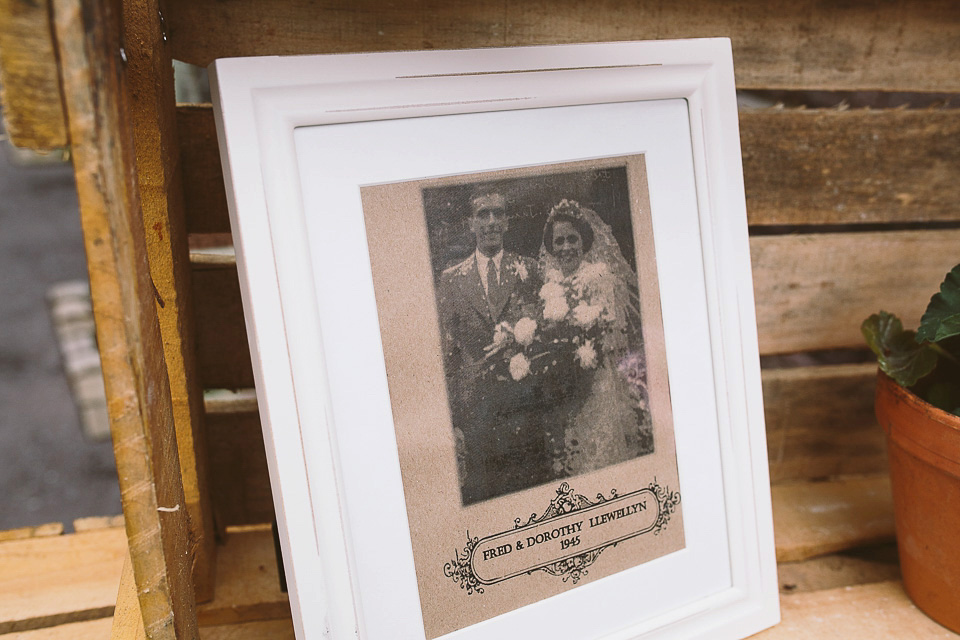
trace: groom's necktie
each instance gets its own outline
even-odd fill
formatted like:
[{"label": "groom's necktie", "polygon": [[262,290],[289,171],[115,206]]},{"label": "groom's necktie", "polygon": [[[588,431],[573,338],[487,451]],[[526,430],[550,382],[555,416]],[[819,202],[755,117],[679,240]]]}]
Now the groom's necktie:
[{"label": "groom's necktie", "polygon": [[496,321],[496,316],[500,308],[501,302],[502,289],[499,280],[497,269],[493,259],[487,260],[487,298],[490,309],[491,317]]}]

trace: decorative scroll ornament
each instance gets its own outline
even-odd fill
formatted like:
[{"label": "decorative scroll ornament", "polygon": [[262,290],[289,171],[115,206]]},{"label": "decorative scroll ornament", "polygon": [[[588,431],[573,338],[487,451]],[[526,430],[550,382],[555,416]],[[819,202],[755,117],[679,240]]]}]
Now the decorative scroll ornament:
[{"label": "decorative scroll ornament", "polygon": [[[651,525],[641,530],[589,549],[579,554],[566,557],[531,568],[522,573],[528,576],[539,570],[576,585],[606,548],[615,546],[625,539],[651,532],[657,535],[665,529],[681,500],[680,493],[661,486],[654,480],[644,489],[622,496],[613,488],[608,497],[599,492],[594,501],[574,491],[567,482],[563,482],[556,491],[556,495],[541,515],[531,514],[525,523],[521,517],[514,520],[514,531],[526,530],[550,521],[569,517],[572,513],[589,509],[614,501],[619,501],[642,494],[655,498],[657,505],[657,515]],[[474,565],[476,549],[491,539],[503,538],[507,531],[481,539],[467,534],[467,542],[462,551],[455,551],[455,558],[444,565],[443,572],[470,595],[484,593],[484,586],[514,577],[520,573],[499,578],[482,579],[477,575]]]},{"label": "decorative scroll ornament", "polygon": [[475,593],[482,594],[485,590],[472,570],[471,559],[473,550],[479,542],[479,538],[475,537],[471,538],[467,531],[467,542],[463,550],[462,554],[457,550],[454,560],[446,563],[443,570],[445,576],[451,578],[455,582],[459,584],[461,589],[465,589],[468,595]]}]

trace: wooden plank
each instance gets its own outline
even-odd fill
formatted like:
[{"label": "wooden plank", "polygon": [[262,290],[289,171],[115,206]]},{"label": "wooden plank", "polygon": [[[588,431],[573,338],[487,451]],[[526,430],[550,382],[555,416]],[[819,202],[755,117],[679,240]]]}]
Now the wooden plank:
[{"label": "wooden plank", "polygon": [[894,536],[893,511],[889,475],[879,475],[848,477],[825,482],[796,482],[772,486],[772,494],[777,562],[797,561],[868,544],[889,541]]},{"label": "wooden plank", "polygon": [[127,543],[124,530],[119,527],[76,534],[30,538],[0,543],[0,634],[112,616]]},{"label": "wooden plank", "polygon": [[105,528],[118,527],[123,527],[125,523],[123,514],[112,516],[92,516],[75,519],[73,522],[74,530],[79,533],[80,532],[92,531]]},{"label": "wooden plank", "polygon": [[[201,628],[199,638],[203,640],[295,640],[292,620],[288,618],[284,620],[257,621],[238,624],[213,626]],[[4,636],[4,640],[102,640],[111,633],[111,618],[104,618],[99,620],[62,625],[33,631],[22,632]],[[117,635],[115,626],[113,640],[140,640],[146,636],[126,635]]]},{"label": "wooden plank", "polygon": [[[956,264],[960,235],[958,230],[905,231],[758,236],[750,239],[761,354],[771,354],[865,346],[858,327],[866,317],[882,309],[898,314],[907,326],[916,327],[932,293],[936,292],[945,273]],[[193,276],[194,298],[197,302],[198,355],[202,384],[208,388],[231,388],[252,387],[253,379],[236,271],[232,267],[195,269]]]},{"label": "wooden plank", "polygon": [[295,637],[292,620],[288,618],[281,620],[259,621],[240,624],[205,627],[201,628],[201,640],[295,640]]},{"label": "wooden plank", "polygon": [[377,0],[353,2],[288,0],[263,11],[255,0],[174,0],[164,12],[176,58],[205,67],[216,57],[482,47],[608,41],[724,36],[732,38],[738,87],[955,91],[960,85],[955,63],[960,56],[960,26],[956,4],[948,0],[841,3],[819,3],[813,0],[767,2],[754,0],[718,3],[701,0],[652,1],[612,4],[574,0],[529,0],[384,3]]},{"label": "wooden plank", "polygon": [[229,233],[230,229],[222,168],[211,106],[179,106],[176,111],[177,129],[183,165],[183,187],[188,233]]},{"label": "wooden plank", "polygon": [[237,388],[254,387],[254,382],[237,271],[234,264],[226,267],[194,269],[192,277],[197,337],[197,358],[200,380],[204,388]]},{"label": "wooden plank", "polygon": [[16,146],[39,150],[51,150],[65,147],[69,144],[52,28],[49,3],[24,0],[0,0],[0,101],[3,107],[4,126],[11,142]]},{"label": "wooden plank", "polygon": [[147,634],[153,640],[196,637],[195,608],[189,558],[189,531],[179,467],[171,399],[156,308],[156,297],[149,271],[135,167],[135,154],[120,44],[121,10],[117,0],[52,0],[58,53],[64,72],[64,89],[83,231],[120,488],[134,570]]},{"label": "wooden plank", "polygon": [[128,80],[130,84],[130,105],[136,151],[137,170],[150,271],[157,298],[157,310],[169,382],[185,503],[190,531],[194,586],[198,602],[213,598],[216,547],[206,470],[206,453],[202,427],[202,390],[196,372],[190,277],[176,126],[173,64],[158,15],[160,8],[157,0],[130,0],[123,3]]},{"label": "wooden plank", "polygon": [[960,229],[923,231],[817,234],[754,237],[750,240],[761,354],[798,352],[806,350],[864,346],[859,327],[866,317],[883,309],[900,316],[907,327],[916,327],[931,295],[938,290],[945,274],[957,263],[960,244]]},{"label": "wooden plank", "polygon": [[756,640],[792,640],[802,638],[816,638],[820,640],[874,640],[878,638],[900,638],[914,640],[955,640],[959,637],[933,621],[912,604],[899,581],[890,581],[881,583],[781,596],[781,624],[751,637]]},{"label": "wooden plank", "polygon": [[778,577],[781,594],[787,593],[792,594],[901,579],[896,545],[891,543],[854,550],[839,554],[833,554],[799,562],[779,563],[778,568]]},{"label": "wooden plank", "polygon": [[796,110],[774,109],[740,111],[740,124],[746,194],[750,225],[799,225],[848,224],[960,220],[960,183],[955,179],[960,172],[960,110]]},{"label": "wooden plank", "polygon": [[[960,184],[954,179],[960,172],[960,110],[825,110],[771,109],[740,111],[740,126],[748,216],[750,225],[829,225],[927,221],[954,222],[960,220]],[[230,225],[211,107],[180,106],[176,115],[182,156],[188,231],[192,234],[229,233]]]},{"label": "wooden plank", "polygon": [[0,543],[14,540],[18,540],[36,537],[40,537],[61,535],[64,531],[64,527],[62,523],[57,522],[0,531]]},{"label": "wooden plank", "polygon": [[141,614],[132,564],[129,553],[127,553],[124,562],[117,598],[110,637],[114,640],[146,640],[143,618]]},{"label": "wooden plank", "polygon": [[230,624],[256,620],[289,619],[291,614],[288,595],[280,590],[280,583],[273,537],[270,524],[255,528],[248,528],[243,531],[228,531],[225,545],[219,550],[217,562],[217,591],[215,600],[198,606],[198,620],[201,627]]},{"label": "wooden plank", "polygon": [[[824,479],[838,476],[886,472],[887,464],[884,435],[874,419],[873,408],[876,366],[872,364],[799,367],[786,369],[764,369],[762,373],[771,481],[776,484],[801,480]],[[268,474],[253,388],[227,393],[227,399],[208,401],[207,429],[214,453],[211,459],[214,497],[218,518],[228,524],[265,522],[272,518],[272,499],[268,489]]]},{"label": "wooden plank", "polygon": [[262,433],[258,413],[241,414],[208,414],[206,418],[207,437],[210,447],[211,488],[217,521],[222,526],[265,523],[275,519]]},{"label": "wooden plank", "polygon": [[[29,631],[19,632],[3,636],[5,640],[102,640],[107,637],[111,629],[112,619],[108,617],[90,621],[71,623]],[[124,637],[123,640],[134,640],[130,637]]]},{"label": "wooden plank", "polygon": [[763,369],[762,374],[768,451],[772,483],[803,479],[816,479],[842,475],[865,474],[886,471],[887,465],[884,433],[876,423],[873,410],[876,364],[858,365],[815,366],[784,369]]}]

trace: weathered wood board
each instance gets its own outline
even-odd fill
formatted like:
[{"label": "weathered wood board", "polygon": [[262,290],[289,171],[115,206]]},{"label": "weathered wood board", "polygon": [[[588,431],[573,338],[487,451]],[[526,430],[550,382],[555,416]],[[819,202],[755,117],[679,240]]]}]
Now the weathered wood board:
[{"label": "weathered wood board", "polygon": [[805,561],[779,563],[778,568],[778,578],[781,594],[791,594],[881,582],[900,579],[900,572],[896,546],[893,542],[865,548],[851,550],[841,553],[822,556]]},{"label": "weathered wood board", "polygon": [[130,85],[130,113],[133,125],[137,172],[146,245],[168,377],[185,503],[193,548],[193,580],[198,602],[212,599],[214,590],[215,550],[214,530],[205,461],[206,451],[202,427],[202,390],[196,373],[195,340],[179,152],[177,148],[174,75],[166,38],[161,25],[153,18],[161,10],[157,0],[129,0],[123,3],[127,79]]},{"label": "weathered wood board", "polygon": [[[791,353],[812,350],[865,346],[859,328],[864,318],[883,309],[899,315],[907,327],[916,327],[932,293],[937,291],[945,273],[957,263],[960,244],[960,230],[905,231],[757,236],[750,239],[760,347],[761,354]],[[196,301],[200,378],[205,388],[233,388],[253,386],[237,273],[233,266],[195,268],[193,275],[194,297]]]},{"label": "weathered wood board", "polygon": [[0,0],[0,102],[3,108],[5,131],[14,145],[35,150],[51,150],[66,147],[69,143],[49,3],[24,0]]},{"label": "weathered wood board", "polygon": [[856,476],[821,482],[793,482],[772,486],[772,494],[776,552],[778,562],[798,561],[854,547],[888,541],[894,537],[893,511],[889,477],[886,473],[868,476]]},{"label": "weathered wood board", "polygon": [[748,213],[750,225],[849,225],[906,222],[960,222],[960,208],[956,204],[960,195],[960,110],[798,110],[766,109],[740,111],[740,129]]},{"label": "weathered wood board", "polygon": [[[751,226],[790,225],[850,225],[931,221],[960,223],[960,182],[954,179],[960,172],[960,110],[853,110],[748,109],[740,111],[740,127],[748,217]],[[182,106],[177,109],[177,125],[183,161],[183,175],[189,233],[228,233],[230,229],[223,179],[211,107]]]},{"label": "weathered wood board", "polygon": [[62,523],[57,522],[6,530],[0,531],[0,542],[4,542],[38,537],[62,535],[64,528]]},{"label": "weathered wood board", "polygon": [[253,411],[235,414],[207,414],[206,419],[207,438],[210,445],[209,467],[213,500],[217,522],[221,527],[268,522],[274,520],[274,509],[262,433],[258,414]]},{"label": "weathered wood board", "polygon": [[756,640],[795,640],[801,638],[815,638],[819,640],[874,640],[880,638],[891,638],[915,640],[956,640],[960,637],[936,623],[914,606],[897,580],[880,583],[781,596],[781,611],[782,621],[779,625],[750,637]]},{"label": "weathered wood board", "polygon": [[281,591],[278,567],[272,532],[269,525],[228,530],[225,545],[220,549],[217,564],[216,582],[218,586],[215,600],[198,606],[198,620],[201,627],[219,625],[236,624],[244,621],[286,619],[290,617],[290,607],[288,595]]},{"label": "weathered wood board", "polygon": [[502,0],[434,2],[429,0],[392,4],[371,0],[352,2],[292,0],[272,5],[270,11],[262,11],[255,0],[220,2],[216,0],[177,0],[168,3],[165,14],[175,58],[204,67],[217,57],[479,47],[723,36],[732,39],[738,87],[830,89],[872,89],[930,91],[957,91],[960,79],[949,64],[932,64],[931,59],[947,61],[960,57],[960,23],[957,4],[946,0],[918,3],[902,0],[888,2],[824,3],[813,0],[786,1],[742,0],[721,3],[698,0],[648,1],[600,5],[576,0]]},{"label": "weathered wood board", "polygon": [[937,291],[945,275],[960,259],[960,230],[923,230],[856,233],[807,234],[754,237],[750,239],[760,350],[763,355],[835,348],[865,346],[859,326],[870,315],[884,309],[900,316],[905,326],[916,328],[932,294]]},{"label": "weathered wood board", "polygon": [[156,292],[150,277],[136,173],[136,157],[121,50],[121,8],[118,0],[97,0],[81,4],[75,0],[53,0],[54,27],[63,74],[65,100],[95,316],[123,507],[140,602],[146,629],[152,640],[167,640],[196,636],[196,619],[189,549],[189,532],[175,438],[172,403],[156,309]]},{"label": "weathered wood board", "polygon": [[[4,640],[103,640],[110,637],[113,626],[113,618],[108,617],[100,619],[82,622],[71,623],[44,628],[31,631],[18,632],[3,636]],[[121,640],[144,640],[143,637],[126,636]]]},{"label": "weathered wood board", "polygon": [[876,378],[876,364],[854,365],[812,366],[780,369],[766,369],[762,371],[767,443],[771,480],[774,484],[786,481],[883,472],[887,469],[885,437],[874,416],[873,407]]},{"label": "weathered wood board", "polygon": [[22,631],[86,620],[108,617],[113,614],[123,562],[127,552],[126,536],[123,528],[108,528],[76,534],[27,538],[0,543],[0,634]]}]

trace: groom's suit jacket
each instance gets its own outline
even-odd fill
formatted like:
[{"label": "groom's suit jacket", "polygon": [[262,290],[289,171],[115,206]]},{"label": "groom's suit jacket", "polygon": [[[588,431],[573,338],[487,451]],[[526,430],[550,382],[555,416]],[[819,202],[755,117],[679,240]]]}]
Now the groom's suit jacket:
[{"label": "groom's suit jacket", "polygon": [[505,321],[513,324],[524,315],[535,317],[537,298],[541,281],[537,261],[505,251],[501,259],[500,274],[500,299],[492,304],[483,288],[475,254],[442,272],[438,288],[438,308],[440,316],[445,369],[448,379],[475,374],[472,370],[486,355],[484,348],[492,343],[496,325]]},{"label": "groom's suit jacket", "polygon": [[[543,436],[528,429],[521,433],[521,424],[529,422],[524,412],[505,413],[509,399],[502,394],[505,388],[521,387],[497,380],[491,365],[504,354],[497,354],[487,362],[485,348],[493,343],[496,326],[503,321],[513,324],[522,317],[536,317],[538,295],[542,281],[536,261],[504,251],[500,267],[499,297],[491,302],[483,287],[475,254],[442,273],[437,288],[438,307],[440,318],[445,372],[454,427],[462,434],[465,468],[461,473],[461,492],[465,504],[515,489],[519,481],[534,463],[527,459],[543,456],[523,454],[530,448],[528,441],[533,439],[537,445]],[[503,460],[510,453],[518,454],[515,460]]]}]

